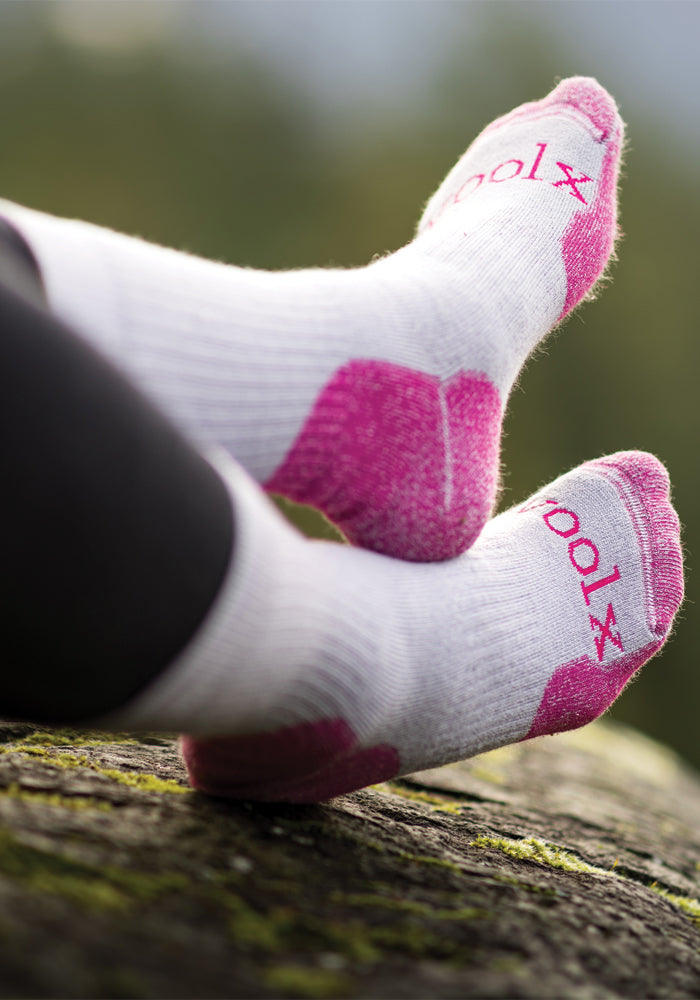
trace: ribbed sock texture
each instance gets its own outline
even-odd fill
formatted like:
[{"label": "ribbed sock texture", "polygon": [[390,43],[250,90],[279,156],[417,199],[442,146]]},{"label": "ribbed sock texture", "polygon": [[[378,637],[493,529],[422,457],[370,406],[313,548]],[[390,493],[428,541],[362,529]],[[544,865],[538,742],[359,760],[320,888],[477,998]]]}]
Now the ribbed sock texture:
[{"label": "ribbed sock texture", "polygon": [[653,456],[631,451],[587,463],[538,492],[530,501],[493,519],[465,555],[441,564],[413,564],[335,544],[305,540],[283,522],[254,484],[236,466],[220,467],[230,486],[240,544],[228,580],[200,633],[172,667],[110,724],[171,729],[197,734],[184,740],[185,757],[195,786],[214,794],[311,802],[400,774],[457,760],[507,743],[583,725],[606,710],[633,674],[663,645],[682,597],[683,582],[678,520],[670,504],[666,471]]},{"label": "ribbed sock texture", "polygon": [[51,308],[120,364],[197,442],[222,444],[266,488],[323,510],[355,544],[404,559],[435,560],[452,557],[471,545],[491,513],[497,491],[501,424],[508,393],[524,361],[539,341],[588,293],[607,265],[616,235],[616,184],[623,127],[613,101],[594,80],[576,78],[562,82],[546,99],[520,108],[489,126],[468,149],[428,204],[415,241],[397,252],[357,271],[315,270],[275,274],[226,266],[157,247],[92,226],[56,219],[3,203],[0,212],[23,234],[40,264]]}]

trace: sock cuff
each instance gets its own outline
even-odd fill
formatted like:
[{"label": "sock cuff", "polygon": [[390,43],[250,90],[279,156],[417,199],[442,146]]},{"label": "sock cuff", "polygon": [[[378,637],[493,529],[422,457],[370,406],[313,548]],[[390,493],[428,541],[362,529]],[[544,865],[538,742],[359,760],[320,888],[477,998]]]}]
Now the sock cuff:
[{"label": "sock cuff", "polygon": [[99,246],[100,228],[84,222],[62,219],[0,199],[0,216],[24,238],[36,259],[47,299],[53,312],[94,345],[114,355],[121,347],[116,341],[118,327],[113,321],[118,312],[118,305],[115,300],[113,283]]},{"label": "sock cuff", "polygon": [[[225,452],[211,449],[205,457],[221,476],[231,496],[235,526],[235,543],[231,563],[216,598],[192,639],[174,661],[143,691],[117,712],[99,722],[113,728],[159,728],[211,733],[232,731],[232,719],[259,730],[269,719],[271,705],[287,672],[313,653],[305,647],[304,637],[314,631],[296,627],[295,603],[299,600],[289,572],[303,574],[303,539],[285,522],[259,488]],[[289,622],[287,631],[274,626],[279,620]],[[236,682],[232,686],[229,674],[235,672]]]}]

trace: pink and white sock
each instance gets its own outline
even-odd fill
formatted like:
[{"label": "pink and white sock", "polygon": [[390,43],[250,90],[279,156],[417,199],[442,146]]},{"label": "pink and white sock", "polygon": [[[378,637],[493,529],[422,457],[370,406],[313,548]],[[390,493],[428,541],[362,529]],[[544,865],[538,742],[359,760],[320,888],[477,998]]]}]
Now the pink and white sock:
[{"label": "pink and white sock", "polygon": [[664,643],[682,598],[683,582],[678,520],[670,504],[668,478],[662,465],[649,454],[628,452],[584,464],[537,493],[530,501],[491,520],[469,552],[444,563],[416,564],[341,545],[304,539],[284,521],[239,467],[222,468],[231,491],[237,528],[237,548],[228,579],[198,634],[176,662],[108,724],[129,728],[160,728],[190,733],[182,745],[193,786],[211,794],[266,800],[317,801],[401,774],[465,758],[498,746],[583,725],[606,711],[631,677]]},{"label": "pink and white sock", "polygon": [[64,221],[1,202],[0,213],[24,235],[40,264],[51,308],[120,364],[197,442],[223,445],[261,484],[294,500],[318,507],[357,545],[405,559],[436,560],[454,556],[472,544],[492,511],[497,488],[501,426],[507,396],[527,356],[544,336],[590,291],[608,263],[616,235],[616,187],[623,127],[613,100],[594,80],[566,79],[544,100],[521,107],[490,125],[472,144],[429,203],[413,243],[365,268],[270,273],[227,266],[161,248],[84,223]]}]

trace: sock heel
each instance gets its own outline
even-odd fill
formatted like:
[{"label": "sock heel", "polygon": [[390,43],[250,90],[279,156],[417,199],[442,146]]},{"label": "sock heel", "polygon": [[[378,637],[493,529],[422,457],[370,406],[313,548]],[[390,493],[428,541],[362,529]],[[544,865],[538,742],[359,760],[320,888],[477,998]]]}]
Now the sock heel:
[{"label": "sock heel", "polygon": [[275,732],[233,737],[195,738],[183,735],[179,744],[192,786],[203,793],[216,796],[265,801],[317,802],[369,784],[387,780],[399,772],[399,762],[396,750],[388,744],[357,750],[357,739],[351,727],[341,718],[286,727]]},{"label": "sock heel", "polygon": [[406,560],[435,561],[456,557],[473,543],[490,514],[497,494],[500,440],[503,409],[498,390],[484,374],[463,371],[446,380],[382,361],[353,361],[341,368],[327,385],[283,464],[266,484],[266,489],[320,509],[354,544]]}]

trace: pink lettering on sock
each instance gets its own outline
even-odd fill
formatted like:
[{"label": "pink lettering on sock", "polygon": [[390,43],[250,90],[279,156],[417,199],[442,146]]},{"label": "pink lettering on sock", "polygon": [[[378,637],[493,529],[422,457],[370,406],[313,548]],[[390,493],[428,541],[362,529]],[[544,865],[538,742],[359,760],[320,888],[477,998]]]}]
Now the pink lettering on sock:
[{"label": "pink lettering on sock", "polygon": [[319,509],[357,545],[406,560],[433,561],[454,557],[472,545],[491,512],[497,492],[502,406],[498,391],[485,374],[463,371],[446,380],[383,361],[352,361],[338,370],[324,389],[283,463],[265,485],[267,490]]},{"label": "pink lettering on sock", "polygon": [[590,606],[590,594],[604,587],[616,582],[621,579],[621,572],[616,564],[611,573],[605,577],[587,584],[582,581],[581,586],[586,604]]},{"label": "pink lettering on sock", "polygon": [[604,659],[606,641],[609,639],[611,643],[619,649],[623,650],[623,643],[619,632],[613,633],[611,626],[617,624],[612,604],[609,603],[606,610],[605,620],[603,623],[593,615],[589,615],[589,619],[593,630],[598,632],[594,639],[598,655],[599,663]]},{"label": "pink lettering on sock", "polygon": [[615,700],[633,675],[660,647],[663,642],[652,642],[636,652],[624,655],[603,668],[586,655],[560,667],[554,673],[546,687],[541,702],[525,739],[551,734],[577,728],[590,722],[605,712]]},{"label": "pink lettering on sock", "polygon": [[[587,576],[598,568],[600,560],[599,548],[587,537],[580,537],[568,542],[568,556],[571,564],[580,575]],[[580,532],[580,519],[576,513],[564,507],[556,506],[542,515],[542,519],[550,530],[562,538],[567,538]],[[621,579],[620,569],[615,565],[611,573],[604,577],[588,583],[580,582],[586,605],[590,604],[590,594]],[[557,504],[557,501],[549,499],[543,501],[537,499],[524,505],[519,512],[523,513],[550,504]],[[589,560],[583,561],[584,555],[580,550],[582,546],[589,554]],[[553,523],[555,517],[558,521]],[[562,516],[567,520],[562,521]]]},{"label": "pink lettering on sock", "polygon": [[[617,235],[617,213],[616,182],[622,142],[621,127],[614,102],[596,82],[587,78],[575,77],[563,81],[543,100],[525,104],[487,126],[482,135],[503,129],[518,121],[533,120],[568,105],[585,114],[598,134],[597,141],[608,143],[593,203],[588,205],[578,186],[591,180],[583,173],[579,179],[573,176],[574,167],[559,161],[557,165],[567,176],[556,183],[582,202],[582,208],[571,220],[561,242],[564,265],[567,278],[567,292],[563,308],[558,320],[563,319],[585,296],[601,276],[612,253]],[[521,180],[541,180],[537,173],[548,143],[538,141],[539,153],[528,175],[521,175]]]},{"label": "pink lettering on sock", "polygon": [[[568,552],[571,563],[578,572],[583,575],[587,575],[597,569],[600,557],[597,547],[587,538],[580,538],[569,543]],[[590,563],[582,565],[579,561],[583,554],[578,551],[582,545],[592,554]]]},{"label": "pink lettering on sock", "polygon": [[210,795],[268,801],[313,802],[327,799],[395,776],[399,770],[399,758],[396,750],[388,744],[357,750],[357,739],[352,729],[342,718],[293,725],[273,732],[231,737],[182,737],[181,750],[193,788]]},{"label": "pink lettering on sock", "polygon": [[529,174],[523,179],[526,180],[543,180],[543,178],[536,176],[536,173],[548,144],[543,142],[536,143],[539,150]]},{"label": "pink lettering on sock", "polygon": [[584,205],[588,204],[586,200],[581,193],[578,187],[579,184],[591,182],[592,178],[584,174],[577,177],[573,177],[573,168],[565,163],[557,161],[557,166],[566,174],[565,178],[553,183],[554,187],[566,186],[572,188],[568,193],[581,201]]},{"label": "pink lettering on sock", "polygon": [[[489,182],[501,182],[512,179],[519,175],[524,166],[523,160],[515,159],[511,159],[500,164],[492,170],[489,178]],[[496,176],[504,167],[508,167],[510,163],[517,165],[516,169],[510,171],[504,176]]]},{"label": "pink lettering on sock", "polygon": [[[669,478],[664,466],[652,454],[631,451],[618,453],[589,463],[596,468],[616,487],[629,515],[643,559],[647,581],[649,603],[647,614],[649,628],[657,637],[665,637],[683,598],[684,589],[682,552],[678,517],[669,500]],[[590,593],[619,579],[619,571],[616,566],[612,574],[586,587],[582,581],[586,603],[590,605]]]},{"label": "pink lettering on sock", "polygon": [[[551,531],[562,537],[568,537],[577,533],[580,529],[579,519],[575,513],[565,508],[556,508],[543,515],[543,519]],[[556,517],[561,520],[561,514],[571,519],[566,529],[556,527],[556,524],[552,524],[552,519]]]},{"label": "pink lettering on sock", "polygon": [[[570,538],[581,531],[580,518],[574,511],[558,505],[557,500],[535,498],[518,509],[521,514],[553,504],[541,517],[548,529],[561,538]],[[577,537],[568,542],[567,550],[570,563],[574,570],[583,577],[587,577],[598,569],[600,562],[600,553],[596,544],[587,537]],[[595,592],[621,579],[620,568],[616,564],[608,575],[589,582],[581,581],[582,592],[586,605],[590,605],[590,595]],[[596,648],[599,652],[603,647],[596,641]],[[614,612],[610,604],[611,613],[614,621]],[[619,648],[623,649],[621,638]],[[590,616],[592,622],[597,620]]]},{"label": "pink lettering on sock", "polygon": [[[469,178],[459,189],[453,199],[454,203],[459,203],[481,185],[485,179],[485,175],[483,173],[479,174],[476,174]],[[478,183],[473,184],[474,180]],[[447,206],[443,206],[444,210]]]}]

